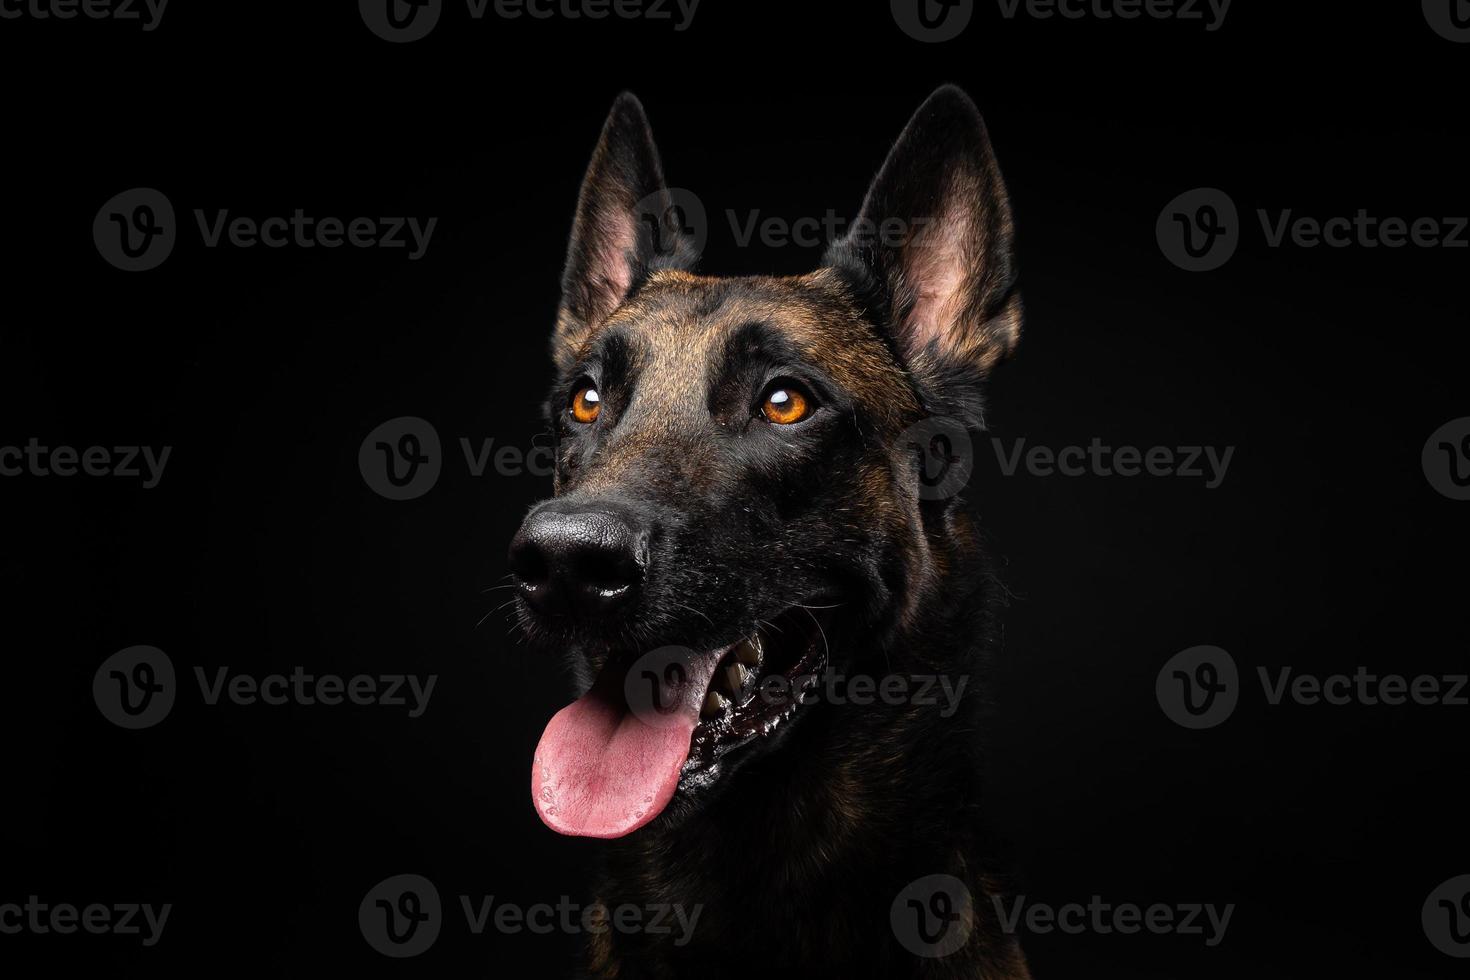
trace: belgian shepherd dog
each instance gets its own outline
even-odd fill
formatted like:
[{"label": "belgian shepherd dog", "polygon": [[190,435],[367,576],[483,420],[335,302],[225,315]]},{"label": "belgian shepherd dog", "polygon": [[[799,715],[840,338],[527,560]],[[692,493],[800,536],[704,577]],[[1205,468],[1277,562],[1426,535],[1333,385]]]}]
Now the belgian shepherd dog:
[{"label": "belgian shepherd dog", "polygon": [[982,820],[977,726],[984,684],[966,685],[953,710],[919,696],[913,678],[980,678],[1005,597],[983,556],[980,534],[957,493],[935,493],[923,426],[936,418],[981,430],[987,374],[1017,346],[1022,322],[1010,205],[982,118],[964,92],[947,86],[930,95],[905,127],[870,187],[857,219],[827,249],[817,270],[804,276],[717,278],[695,273],[696,247],[669,189],[642,105],[627,93],[614,103],[580,190],[551,346],[557,376],[545,409],[556,435],[555,496],[532,508],[509,548],[519,624],[535,642],[569,657],[582,696],[550,719],[533,758],[532,800],[544,823],[559,833],[610,839],[596,908],[697,909],[697,927],[674,942],[666,930],[608,927],[591,936],[586,972],[594,977],[743,978],[810,968],[818,976],[1026,978],[1016,938],[1001,928]]}]

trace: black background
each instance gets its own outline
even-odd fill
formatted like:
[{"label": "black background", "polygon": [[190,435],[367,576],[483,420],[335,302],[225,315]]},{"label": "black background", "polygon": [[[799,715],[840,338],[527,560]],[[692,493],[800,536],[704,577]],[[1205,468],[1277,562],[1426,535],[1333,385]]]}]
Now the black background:
[{"label": "black background", "polygon": [[[518,645],[498,591],[507,540],[549,479],[467,473],[457,440],[534,447],[559,270],[578,183],[611,98],[631,88],[648,107],[671,183],[697,192],[715,218],[702,270],[720,274],[805,272],[818,249],[737,247],[723,214],[849,215],[907,116],[937,83],[959,82],[983,110],[1014,198],[1028,316],[1021,354],[994,379],[994,434],[1039,445],[1236,446],[1226,481],[1004,476],[983,442],[973,490],[1016,598],[994,687],[989,804],[1028,902],[1236,903],[1225,942],[1208,949],[1199,936],[1026,935],[1037,977],[1314,977],[1335,971],[1408,978],[1464,973],[1424,938],[1419,908],[1435,885],[1470,870],[1463,810],[1466,708],[1266,705],[1254,671],[1464,673],[1465,507],[1434,492],[1419,464],[1425,439],[1466,410],[1466,250],[1267,247],[1254,210],[1412,218],[1465,215],[1465,47],[1432,33],[1417,5],[1236,3],[1218,32],[1197,22],[1004,19],[986,2],[961,38],[932,46],[907,38],[884,5],[704,1],[686,32],[667,22],[472,19],[454,2],[428,39],[396,46],[369,34],[353,4],[172,4],[156,32],[112,22],[0,20],[5,140],[4,314],[0,331],[0,445],[171,445],[174,454],[156,490],[117,478],[3,478],[0,595],[6,608],[2,901],[174,903],[158,947],[120,936],[0,936],[0,963],[113,964],[125,970],[250,975],[567,973],[575,937],[467,933],[456,895],[528,904],[586,895],[595,842],[560,838],[539,824],[527,797],[531,749],[570,689],[554,660]],[[437,216],[439,225],[422,261],[389,250],[203,248],[191,210],[269,217],[302,208],[314,216]],[[192,670],[439,675],[430,709],[203,705]],[[373,883],[406,871],[431,877],[451,908],[443,937],[419,960],[388,961],[362,941],[356,906]],[[91,699],[92,674],[109,654],[137,643],[165,649],[185,681],[174,712],[155,729],[127,732],[105,721]],[[1240,707],[1220,728],[1189,733],[1159,711],[1153,681],[1164,660],[1199,643],[1226,647],[1247,677]],[[1227,190],[1245,220],[1241,249],[1222,270],[1190,275],[1163,258],[1153,228],[1165,202],[1199,185]],[[104,200],[137,185],[164,191],[181,217],[180,243],[160,269],[129,275],[101,260],[89,229]],[[392,503],[363,484],[356,453],[373,426],[405,414],[431,420],[446,445],[445,474],[424,498]]]}]

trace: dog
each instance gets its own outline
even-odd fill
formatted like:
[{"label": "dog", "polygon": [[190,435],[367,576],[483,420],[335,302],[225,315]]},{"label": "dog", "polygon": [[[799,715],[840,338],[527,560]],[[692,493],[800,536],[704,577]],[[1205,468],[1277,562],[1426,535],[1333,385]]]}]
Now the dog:
[{"label": "dog", "polygon": [[[532,761],[532,803],[551,830],[610,840],[596,907],[605,915],[588,944],[587,976],[612,978],[743,977],[805,969],[846,976],[1027,978],[1019,943],[1001,927],[994,898],[1005,890],[988,867],[979,788],[979,685],[965,689],[953,712],[917,697],[857,697],[858,690],[914,691],[913,677],[972,678],[993,649],[1005,593],[985,560],[980,532],[957,495],[927,492],[935,477],[920,432],[936,418],[972,431],[983,428],[986,377],[1018,344],[1022,319],[1010,202],[980,114],[964,92],[946,85],[925,100],[892,147],[848,232],[829,245],[817,271],[798,277],[713,278],[695,273],[696,245],[669,189],[642,105],[627,93],[614,103],[580,189],[551,346],[557,376],[545,408],[555,439],[554,496],[531,509],[509,547],[517,620],[529,638],[568,657],[583,695],[549,721]],[[621,928],[604,914],[621,906],[697,910],[697,927],[674,942],[665,930]],[[853,679],[847,697],[830,696],[839,677]]]}]

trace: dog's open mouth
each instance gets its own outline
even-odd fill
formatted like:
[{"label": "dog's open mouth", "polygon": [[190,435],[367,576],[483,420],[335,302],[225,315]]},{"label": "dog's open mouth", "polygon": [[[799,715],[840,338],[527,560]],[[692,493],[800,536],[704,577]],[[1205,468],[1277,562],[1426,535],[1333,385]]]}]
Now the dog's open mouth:
[{"label": "dog's open mouth", "polygon": [[610,660],[586,695],[554,715],[537,746],[532,775],[532,797],[540,818],[553,830],[570,835],[609,838],[624,836],[658,817],[678,789],[710,778],[724,754],[771,734],[803,705],[803,695],[826,666],[829,651],[820,612],[798,605],[731,644],[704,652],[671,647],[635,658]]}]

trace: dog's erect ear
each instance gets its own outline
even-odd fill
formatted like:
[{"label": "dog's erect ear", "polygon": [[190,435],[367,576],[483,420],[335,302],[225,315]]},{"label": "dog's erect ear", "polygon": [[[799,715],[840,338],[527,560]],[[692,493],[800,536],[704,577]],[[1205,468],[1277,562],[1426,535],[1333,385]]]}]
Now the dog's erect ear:
[{"label": "dog's erect ear", "polygon": [[677,226],[663,222],[672,205],[648,121],[639,100],[628,92],[615,99],[581,187],[562,283],[562,300],[553,342],[553,353],[559,365],[568,365],[584,340],[657,268],[688,268],[695,260],[693,241]]},{"label": "dog's erect ear", "polygon": [[847,236],[832,246],[825,261],[830,265],[872,278],[885,295],[899,350],[916,374],[948,366],[972,369],[982,375],[1015,348],[1022,328],[1010,204],[982,117],[967,94],[952,85],[935,90],[908,122],[870,188],[859,218]]}]

